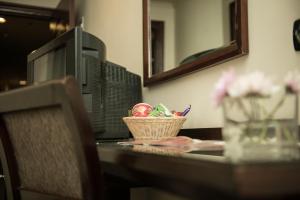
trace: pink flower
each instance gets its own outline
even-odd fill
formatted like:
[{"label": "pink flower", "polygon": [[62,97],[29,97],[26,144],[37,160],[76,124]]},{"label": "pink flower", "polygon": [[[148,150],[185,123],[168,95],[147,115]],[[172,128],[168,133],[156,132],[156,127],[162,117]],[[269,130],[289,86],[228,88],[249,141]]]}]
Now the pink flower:
[{"label": "pink flower", "polygon": [[285,86],[288,92],[297,93],[299,93],[300,91],[300,73],[296,71],[292,72],[289,72],[286,76],[284,80]]},{"label": "pink flower", "polygon": [[221,77],[216,84],[215,89],[213,95],[213,102],[215,106],[219,106],[222,103],[225,96],[228,95],[228,89],[232,83],[236,80],[236,74],[233,68],[230,69],[230,70],[223,72],[222,76]]},{"label": "pink flower", "polygon": [[234,97],[240,97],[252,95],[264,96],[268,96],[272,94],[278,90],[278,87],[274,85],[270,79],[265,76],[262,72],[256,71],[239,77],[228,89],[229,96]]}]

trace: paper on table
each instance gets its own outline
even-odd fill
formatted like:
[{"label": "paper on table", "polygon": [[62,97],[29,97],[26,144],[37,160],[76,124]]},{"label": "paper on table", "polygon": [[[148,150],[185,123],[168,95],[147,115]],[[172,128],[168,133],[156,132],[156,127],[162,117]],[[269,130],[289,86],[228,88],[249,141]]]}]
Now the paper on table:
[{"label": "paper on table", "polygon": [[224,144],[224,142],[219,140],[204,140],[194,139],[184,136],[176,136],[178,137],[166,138],[159,140],[135,140],[122,142],[118,142],[118,144],[123,145],[143,145],[161,147],[166,149],[169,148],[176,150],[176,149],[183,152],[198,151],[218,151],[223,150]]}]

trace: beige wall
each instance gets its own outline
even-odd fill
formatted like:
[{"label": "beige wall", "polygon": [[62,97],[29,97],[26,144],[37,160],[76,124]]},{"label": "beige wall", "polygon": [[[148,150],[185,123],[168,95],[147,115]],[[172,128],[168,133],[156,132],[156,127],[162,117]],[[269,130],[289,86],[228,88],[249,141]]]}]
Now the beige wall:
[{"label": "beige wall", "polygon": [[[211,103],[211,92],[215,83],[223,71],[233,66],[239,72],[258,70],[271,74],[275,77],[279,77],[290,69],[296,68],[300,69],[300,58],[299,53],[294,51],[292,41],[292,28],[294,20],[300,18],[300,0],[249,0],[248,5],[249,27],[249,41],[250,51],[249,55],[221,64],[211,68],[196,72],[186,76],[151,87],[145,88],[143,92],[145,102],[152,104],[156,104],[162,102],[171,109],[182,109],[188,104],[192,104],[192,110],[186,123],[184,128],[215,127],[220,127],[222,124],[222,114],[220,109],[215,109]],[[108,59],[114,61],[127,67],[129,71],[142,74],[142,0],[88,0],[83,12],[85,17],[86,26],[86,30],[94,34],[103,39],[107,46]]]},{"label": "beige wall", "polygon": [[142,48],[142,0],[84,0],[82,4],[80,13],[82,13],[84,17],[84,26],[85,30],[97,36],[105,42],[107,49],[107,59],[113,62],[126,66],[128,70],[135,73],[142,74],[143,53]]}]

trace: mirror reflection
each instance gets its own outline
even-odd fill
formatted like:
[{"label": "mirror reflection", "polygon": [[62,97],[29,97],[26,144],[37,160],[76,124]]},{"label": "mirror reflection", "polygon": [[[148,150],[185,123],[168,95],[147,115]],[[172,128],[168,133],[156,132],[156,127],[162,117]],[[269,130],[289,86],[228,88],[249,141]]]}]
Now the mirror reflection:
[{"label": "mirror reflection", "polygon": [[150,0],[149,7],[149,15],[151,30],[151,48],[150,75],[158,74],[172,69],[175,67],[194,61],[200,57],[215,50],[229,45],[235,38],[234,21],[235,11],[235,0]]}]

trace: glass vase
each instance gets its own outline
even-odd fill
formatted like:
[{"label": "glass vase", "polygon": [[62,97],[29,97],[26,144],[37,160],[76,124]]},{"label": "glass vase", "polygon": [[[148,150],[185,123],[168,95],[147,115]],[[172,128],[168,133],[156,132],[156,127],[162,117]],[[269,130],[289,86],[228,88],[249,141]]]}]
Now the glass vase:
[{"label": "glass vase", "polygon": [[298,136],[298,99],[297,95],[290,94],[281,96],[265,97],[257,97],[259,96],[232,98],[226,97],[223,104],[224,122],[224,126],[222,132],[225,143],[224,156],[234,162],[270,161],[286,161],[299,159]]}]

